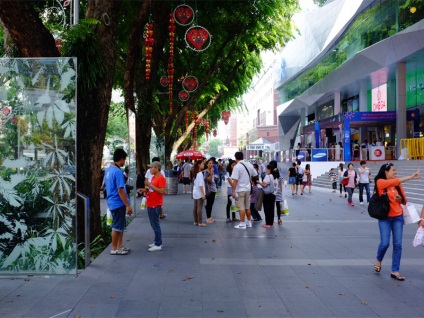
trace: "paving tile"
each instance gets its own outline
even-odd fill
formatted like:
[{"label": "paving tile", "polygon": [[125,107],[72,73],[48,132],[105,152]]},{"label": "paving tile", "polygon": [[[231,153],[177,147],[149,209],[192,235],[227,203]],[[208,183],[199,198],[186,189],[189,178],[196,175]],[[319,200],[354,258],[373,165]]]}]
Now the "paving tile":
[{"label": "paving tile", "polygon": [[259,298],[244,300],[245,308],[246,306],[247,315],[250,317],[292,317],[284,303],[280,298],[270,297],[263,298],[257,297]]},{"label": "paving tile", "polygon": [[195,299],[188,297],[180,297],[179,295],[169,298],[163,299],[163,300],[160,306],[159,315],[161,317],[201,317],[203,312],[202,305],[202,301],[199,299]]},{"label": "paving tile", "polygon": [[122,300],[119,305],[114,315],[111,314],[109,317],[117,317],[115,318],[126,317],[158,317],[159,315],[159,310],[161,304],[159,300],[155,301],[151,300],[145,300],[142,298],[139,300]]},{"label": "paving tile", "polygon": [[241,300],[237,301],[233,301],[223,300],[215,301],[203,300],[203,317],[212,318],[214,317],[219,318],[227,317],[238,318],[243,318],[248,316],[245,306],[244,302]]},{"label": "paving tile", "polygon": [[119,306],[119,303],[112,304],[98,303],[93,303],[91,304],[79,304],[71,311],[66,315],[69,317],[96,317],[100,318],[109,317],[113,317]]}]

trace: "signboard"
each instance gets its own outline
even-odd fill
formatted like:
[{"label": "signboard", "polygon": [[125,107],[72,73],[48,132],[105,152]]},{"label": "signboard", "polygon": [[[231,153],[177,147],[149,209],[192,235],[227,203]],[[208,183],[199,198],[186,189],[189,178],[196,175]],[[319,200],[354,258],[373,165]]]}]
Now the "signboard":
[{"label": "signboard", "polygon": [[301,161],[305,161],[306,159],[306,151],[299,151],[298,156],[297,154],[297,159]]},{"label": "signboard", "polygon": [[370,149],[369,154],[370,160],[385,160],[385,150],[384,146],[371,146]]},{"label": "signboard", "polygon": [[320,161],[328,161],[328,153],[326,148],[313,148],[312,151],[312,156],[311,161],[315,162]]}]

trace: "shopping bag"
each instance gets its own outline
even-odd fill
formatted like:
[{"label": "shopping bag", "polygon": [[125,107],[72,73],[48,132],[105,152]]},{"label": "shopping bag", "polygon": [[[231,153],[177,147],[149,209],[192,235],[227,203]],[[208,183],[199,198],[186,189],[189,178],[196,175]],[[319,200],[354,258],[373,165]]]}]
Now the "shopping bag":
[{"label": "shopping bag", "polygon": [[140,208],[144,210],[145,208],[146,210],[146,197],[143,197],[142,199]]},{"label": "shopping bag", "polygon": [[230,197],[231,203],[232,203],[230,209],[230,211],[235,213],[239,211],[238,210],[236,204],[236,200],[234,198]]},{"label": "shopping bag", "polygon": [[112,216],[112,214],[109,208],[107,209],[106,218],[106,222],[108,226],[112,226],[113,221]]},{"label": "shopping bag", "polygon": [[413,245],[414,247],[418,247],[419,246],[424,247],[424,228],[420,226],[417,230],[415,237],[413,241]]},{"label": "shopping bag", "polygon": [[255,207],[255,208],[257,211],[261,211],[262,210],[262,206],[263,202],[264,193],[262,189],[258,189],[256,196]]},{"label": "shopping bag", "polygon": [[284,187],[286,187],[287,189],[288,185],[287,180],[284,180]]},{"label": "shopping bag", "polygon": [[285,215],[289,215],[289,209],[288,205],[287,200],[284,200],[283,203],[282,213]]},{"label": "shopping bag", "polygon": [[420,221],[420,217],[414,205],[410,204],[405,205],[402,205],[403,211],[404,223],[407,224],[411,224],[416,223]]}]

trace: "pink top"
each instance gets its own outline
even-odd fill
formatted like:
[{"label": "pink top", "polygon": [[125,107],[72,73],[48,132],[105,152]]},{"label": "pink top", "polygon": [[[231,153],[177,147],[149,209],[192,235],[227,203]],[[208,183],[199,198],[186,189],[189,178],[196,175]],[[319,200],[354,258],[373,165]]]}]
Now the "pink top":
[{"label": "pink top", "polygon": [[345,186],[351,188],[355,188],[356,184],[355,175],[355,170],[348,170],[348,175],[349,179],[347,180],[349,180],[347,185]]}]

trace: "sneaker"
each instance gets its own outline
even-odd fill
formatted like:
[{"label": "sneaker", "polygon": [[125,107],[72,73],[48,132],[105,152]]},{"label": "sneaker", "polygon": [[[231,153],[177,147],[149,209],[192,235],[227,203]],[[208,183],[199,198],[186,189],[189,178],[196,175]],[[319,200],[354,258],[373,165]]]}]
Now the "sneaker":
[{"label": "sneaker", "polygon": [[265,228],[272,228],[272,225],[263,224],[262,227]]},{"label": "sneaker", "polygon": [[155,246],[155,243],[152,243],[147,246],[150,248],[152,247]]},{"label": "sneaker", "polygon": [[253,222],[250,221],[246,222],[246,226],[247,228],[251,228],[252,227],[252,223]]},{"label": "sneaker", "polygon": [[234,228],[239,229],[246,229],[246,224],[243,224],[241,223],[235,226],[234,227]]},{"label": "sneaker", "polygon": [[110,253],[112,255],[127,255],[128,253],[128,251],[124,250],[121,248],[122,249],[111,250]]},{"label": "sneaker", "polygon": [[122,246],[121,250],[122,248],[122,250],[130,252],[131,249],[124,246]]},{"label": "sneaker", "polygon": [[363,202],[360,202],[360,205],[363,205]]},{"label": "sneaker", "polygon": [[160,251],[162,250],[162,246],[157,246],[155,245],[151,247],[147,250],[150,252]]},{"label": "sneaker", "polygon": [[350,203],[350,204],[353,208],[355,206],[353,202]]},{"label": "sneaker", "polygon": [[160,219],[165,219],[167,216],[167,214],[162,214],[160,217]]}]

